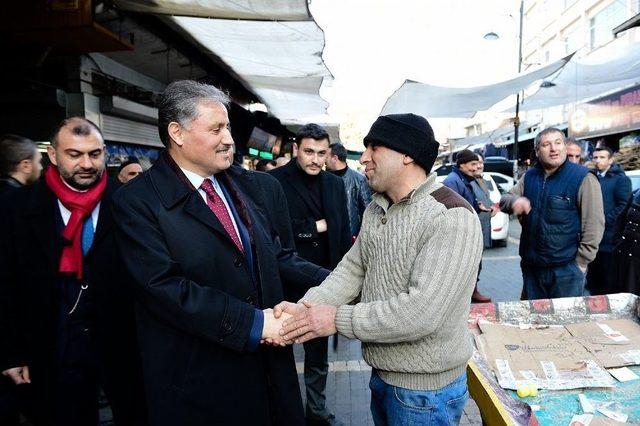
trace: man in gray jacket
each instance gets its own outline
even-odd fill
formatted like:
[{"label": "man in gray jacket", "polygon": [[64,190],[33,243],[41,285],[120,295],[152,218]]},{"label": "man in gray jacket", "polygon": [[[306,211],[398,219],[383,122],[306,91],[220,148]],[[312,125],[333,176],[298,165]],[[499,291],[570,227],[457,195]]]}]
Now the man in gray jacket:
[{"label": "man in gray jacket", "polygon": [[[397,114],[379,117],[364,140],[366,149],[360,160],[366,167],[365,173],[375,195],[364,213],[361,231],[352,248],[322,284],[309,290],[298,304],[284,302],[273,308],[276,315],[284,311],[295,316],[285,322],[281,334],[289,341],[302,342],[337,332],[362,341],[364,360],[373,367],[370,386],[372,392],[371,407],[375,424],[458,424],[468,395],[466,381],[466,365],[472,353],[472,342],[467,326],[470,303],[482,250],[482,238],[479,220],[472,207],[454,191],[436,182],[434,174],[429,174],[438,151],[431,127],[423,117],[410,114]],[[427,411],[413,407],[431,407]]]},{"label": "man in gray jacket", "polygon": [[349,216],[350,229],[353,240],[358,235],[361,225],[362,217],[366,208],[371,201],[371,192],[365,176],[349,168],[347,164],[347,149],[340,143],[336,142],[331,144],[326,163],[326,168],[332,173],[342,178],[345,188],[347,196],[347,208]]}]

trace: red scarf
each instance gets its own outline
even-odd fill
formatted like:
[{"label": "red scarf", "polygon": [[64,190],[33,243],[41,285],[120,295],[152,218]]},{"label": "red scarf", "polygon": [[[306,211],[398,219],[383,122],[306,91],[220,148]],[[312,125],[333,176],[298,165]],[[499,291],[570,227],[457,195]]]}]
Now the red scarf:
[{"label": "red scarf", "polygon": [[46,183],[60,201],[64,207],[71,211],[70,219],[65,227],[62,235],[64,244],[59,266],[59,272],[64,273],[75,273],[78,279],[81,279],[83,275],[82,254],[82,245],[81,240],[82,228],[85,218],[91,215],[96,206],[100,200],[106,187],[107,179],[107,172],[103,172],[97,184],[85,192],[76,191],[72,189],[64,183],[56,166],[49,166],[45,173],[45,179]]}]

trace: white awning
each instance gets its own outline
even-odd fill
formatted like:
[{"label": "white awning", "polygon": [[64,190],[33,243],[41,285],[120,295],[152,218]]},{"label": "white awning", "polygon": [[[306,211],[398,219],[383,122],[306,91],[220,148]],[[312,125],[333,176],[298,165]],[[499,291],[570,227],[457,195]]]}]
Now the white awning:
[{"label": "white awning", "polygon": [[[608,46],[584,58],[574,58],[560,71],[553,77],[545,81],[553,84],[548,87],[542,87],[534,94],[524,99],[520,107],[521,111],[535,110],[592,99],[640,83],[640,42],[631,45],[621,46]],[[514,111],[513,107],[507,111]]]},{"label": "white awning", "polygon": [[319,89],[324,78],[332,78],[321,57],[324,46],[324,34],[314,21],[282,22],[213,19],[184,17],[172,17],[172,22],[190,35],[207,50],[216,55],[234,71],[267,106],[269,111],[285,124],[298,123],[308,121],[330,121],[326,113],[327,103],[319,95]]},{"label": "white awning", "polygon": [[483,111],[489,109],[498,102],[524,89],[536,81],[544,78],[556,72],[564,66],[571,57],[570,55],[562,59],[539,69],[519,76],[513,79],[490,85],[464,88],[434,86],[410,80],[406,80],[403,84],[387,101],[381,113],[382,115],[397,113],[415,113],[430,118],[442,117],[451,118],[470,118],[478,111]]},{"label": "white awning", "polygon": [[309,20],[310,16],[306,0],[209,0],[113,0],[117,6],[128,11],[188,16],[210,17],[228,19],[263,20],[298,21]]}]

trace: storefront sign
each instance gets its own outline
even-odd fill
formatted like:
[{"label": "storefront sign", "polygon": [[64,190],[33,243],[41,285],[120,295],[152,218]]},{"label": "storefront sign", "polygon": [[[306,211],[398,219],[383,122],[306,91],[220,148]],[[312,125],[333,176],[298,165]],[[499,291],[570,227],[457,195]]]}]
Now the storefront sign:
[{"label": "storefront sign", "polygon": [[595,137],[640,129],[640,85],[577,106],[575,111],[571,115],[569,122],[569,135],[578,138]]}]

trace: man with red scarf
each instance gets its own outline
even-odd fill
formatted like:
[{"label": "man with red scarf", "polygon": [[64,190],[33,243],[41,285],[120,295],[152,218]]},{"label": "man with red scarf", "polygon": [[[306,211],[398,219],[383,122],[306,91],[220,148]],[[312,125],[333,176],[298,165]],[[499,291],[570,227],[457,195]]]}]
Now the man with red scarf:
[{"label": "man with red scarf", "polygon": [[136,425],[147,424],[134,322],[130,280],[114,240],[111,199],[116,183],[108,179],[105,170],[105,145],[100,129],[92,122],[80,117],[72,117],[63,121],[55,131],[47,152],[52,165],[45,171],[45,180],[18,191],[10,206],[5,206],[0,221],[2,240],[0,247],[0,317],[0,372],[30,394],[28,412],[36,425],[96,425],[98,421],[98,400],[101,387],[110,403],[116,425]]}]

